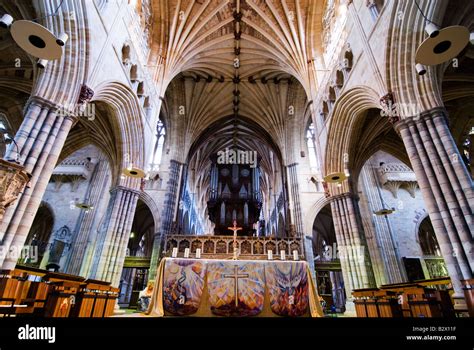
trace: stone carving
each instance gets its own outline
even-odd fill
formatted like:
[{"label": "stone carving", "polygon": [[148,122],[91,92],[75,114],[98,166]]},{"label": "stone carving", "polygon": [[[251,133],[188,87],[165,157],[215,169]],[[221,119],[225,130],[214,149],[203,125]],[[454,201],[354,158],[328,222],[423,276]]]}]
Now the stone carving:
[{"label": "stone carving", "polygon": [[404,188],[410,193],[411,197],[415,198],[416,189],[418,188],[418,185],[416,177],[413,171],[407,166],[401,163],[384,163],[380,165],[378,170],[379,178],[381,183],[386,189],[390,191],[395,198],[397,198],[399,188]]},{"label": "stone carving", "polygon": [[430,276],[428,277],[433,278],[444,277],[448,276],[448,272],[445,264],[443,259],[427,259],[425,258],[424,260],[428,271]]},{"label": "stone carving", "polygon": [[0,160],[0,221],[2,220],[6,209],[9,206],[17,199],[20,193],[24,188],[30,179],[31,175],[25,172],[23,166],[1,159]]},{"label": "stone carving", "polygon": [[94,91],[89,87],[86,85],[82,85],[80,93],[78,100],[78,105],[82,105],[87,103],[90,102],[94,95]]},{"label": "stone carving", "polygon": [[323,46],[326,47],[328,46],[331,40],[332,29],[334,24],[335,18],[335,1],[333,0],[328,0],[327,3],[324,16],[323,19],[323,29],[324,27],[323,36]]},{"label": "stone carving", "polygon": [[54,240],[50,248],[48,263],[48,268],[52,268],[59,269],[59,265],[62,257],[69,247],[72,236],[72,232],[66,224],[64,226],[57,230],[54,236]]},{"label": "stone carving", "polygon": [[393,93],[390,92],[380,98],[380,103],[382,111],[382,116],[384,116],[388,117],[390,123],[392,124],[396,124],[400,119],[396,106],[394,98]]},{"label": "stone carving", "polygon": [[151,37],[150,33],[152,28],[153,22],[153,14],[152,5],[150,0],[142,0],[141,3],[141,15],[143,26],[144,31],[143,32],[143,36],[146,43],[149,44]]}]

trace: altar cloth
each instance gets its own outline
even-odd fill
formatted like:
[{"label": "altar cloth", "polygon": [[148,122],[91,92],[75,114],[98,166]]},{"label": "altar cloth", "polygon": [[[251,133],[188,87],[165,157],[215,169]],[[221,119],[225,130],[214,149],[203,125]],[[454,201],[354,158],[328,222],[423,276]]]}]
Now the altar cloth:
[{"label": "altar cloth", "polygon": [[323,313],[314,283],[306,261],[219,260],[172,258],[163,258],[158,267],[157,276],[155,287],[147,314],[158,317],[169,316],[179,316],[210,317],[214,316],[235,317],[255,316],[260,317],[276,317],[280,316],[299,317],[322,317]]}]

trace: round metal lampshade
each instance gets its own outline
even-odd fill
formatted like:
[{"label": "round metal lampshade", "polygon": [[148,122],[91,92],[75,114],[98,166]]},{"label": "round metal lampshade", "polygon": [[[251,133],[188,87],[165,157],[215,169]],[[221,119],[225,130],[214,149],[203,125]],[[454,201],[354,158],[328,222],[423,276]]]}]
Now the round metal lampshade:
[{"label": "round metal lampshade", "polygon": [[394,209],[390,209],[384,208],[374,212],[374,214],[378,216],[389,215],[395,212],[395,210]]},{"label": "round metal lampshade", "polygon": [[344,173],[331,173],[333,174],[328,174],[328,175],[324,177],[324,181],[328,183],[341,183],[345,180],[347,179],[347,175]]},{"label": "round metal lampshade", "polygon": [[420,63],[427,66],[437,65],[448,61],[456,57],[466,46],[469,42],[470,33],[467,27],[461,26],[450,26],[439,31],[439,34],[434,37],[429,37],[421,44],[416,53],[416,63]]},{"label": "round metal lampshade", "polygon": [[45,27],[37,23],[25,20],[14,21],[11,27],[11,34],[16,43],[25,51],[29,54],[40,59],[51,60],[56,60],[62,57],[62,47],[57,43],[57,39],[54,34]]},{"label": "round metal lampshade", "polygon": [[143,178],[146,176],[145,172],[141,169],[133,167],[129,168],[127,168],[122,170],[123,175],[134,178]]},{"label": "round metal lampshade", "polygon": [[76,203],[75,206],[80,209],[87,210],[93,209],[92,208],[92,206],[88,205],[90,204],[84,203]]}]

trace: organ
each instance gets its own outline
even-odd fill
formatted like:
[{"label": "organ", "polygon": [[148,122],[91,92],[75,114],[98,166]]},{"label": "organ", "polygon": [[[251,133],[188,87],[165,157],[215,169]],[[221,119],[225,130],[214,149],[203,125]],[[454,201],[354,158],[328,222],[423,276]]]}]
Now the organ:
[{"label": "organ", "polygon": [[258,222],[262,205],[259,183],[260,172],[259,165],[259,158],[256,156],[253,162],[247,161],[253,158],[248,156],[251,151],[241,151],[239,150],[235,152],[236,157],[229,157],[223,162],[221,157],[215,154],[211,157],[211,179],[210,194],[208,204],[209,219],[215,224],[214,234],[219,235],[230,235],[233,233],[227,229],[233,225],[233,221],[237,220],[237,226],[244,228],[238,235],[250,236],[256,233],[255,224]]}]

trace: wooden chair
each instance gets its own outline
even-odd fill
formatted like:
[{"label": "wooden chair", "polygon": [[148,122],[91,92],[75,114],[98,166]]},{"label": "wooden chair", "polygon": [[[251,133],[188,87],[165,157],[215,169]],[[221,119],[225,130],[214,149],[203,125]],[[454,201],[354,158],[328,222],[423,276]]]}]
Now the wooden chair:
[{"label": "wooden chair", "polygon": [[461,281],[463,286],[464,293],[468,312],[470,317],[474,317],[474,279],[469,279],[467,280],[463,280]]}]

